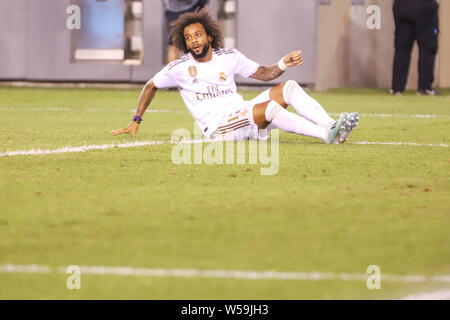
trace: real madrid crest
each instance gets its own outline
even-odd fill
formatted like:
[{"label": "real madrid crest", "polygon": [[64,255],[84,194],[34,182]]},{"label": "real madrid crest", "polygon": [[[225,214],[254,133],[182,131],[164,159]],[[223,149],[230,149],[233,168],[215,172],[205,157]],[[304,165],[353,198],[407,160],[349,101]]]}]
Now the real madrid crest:
[{"label": "real madrid crest", "polygon": [[219,78],[219,79],[221,82],[225,82],[227,78],[226,74],[223,72],[221,72]]}]

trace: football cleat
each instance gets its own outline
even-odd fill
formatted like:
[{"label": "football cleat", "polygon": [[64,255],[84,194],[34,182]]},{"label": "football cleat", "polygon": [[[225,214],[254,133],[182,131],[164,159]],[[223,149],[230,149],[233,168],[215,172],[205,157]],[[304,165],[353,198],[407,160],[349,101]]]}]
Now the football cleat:
[{"label": "football cleat", "polygon": [[347,120],[348,116],[347,113],[341,113],[338,120],[332,124],[328,131],[328,134],[326,143],[331,144],[338,144],[339,142],[340,137],[342,129]]},{"label": "football cleat", "polygon": [[343,122],[340,127],[338,138],[338,143],[345,143],[353,129],[358,125],[359,121],[359,116],[358,112],[355,112],[348,114]]}]

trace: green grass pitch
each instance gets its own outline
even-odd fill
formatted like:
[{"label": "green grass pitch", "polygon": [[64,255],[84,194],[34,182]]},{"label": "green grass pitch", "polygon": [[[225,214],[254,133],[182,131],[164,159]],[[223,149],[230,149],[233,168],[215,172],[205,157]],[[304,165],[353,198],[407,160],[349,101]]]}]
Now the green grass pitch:
[{"label": "green grass pitch", "polygon": [[[178,269],[337,273],[364,274],[369,265],[378,265],[383,275],[450,275],[450,156],[449,152],[450,92],[445,90],[439,97],[419,97],[412,93],[399,97],[390,96],[380,90],[344,89],[312,94],[328,112],[358,111],[361,115],[359,125],[345,145],[325,145],[314,139],[280,132],[278,174],[270,176],[260,175],[261,164],[227,165],[176,165],[171,160],[170,134],[176,129],[185,128],[193,132],[194,122],[176,91],[160,91],[149,109],[164,111],[146,114],[136,140],[126,136],[111,137],[108,132],[127,125],[136,106],[139,90],[79,89],[38,89],[1,87],[0,92],[0,152],[37,149],[46,149],[156,140],[166,142],[158,145],[45,155],[0,156],[0,266],[36,264],[53,268],[70,265]],[[81,290],[66,289],[67,274],[55,272],[47,274],[0,272],[0,299],[396,299],[412,294],[449,289],[450,283],[382,281],[380,290],[368,290],[365,281],[321,280],[263,280],[103,275],[81,275]],[[418,145],[361,145],[353,142],[404,142]],[[255,97],[258,92],[242,92],[245,98]],[[420,117],[415,114],[437,116]]]}]

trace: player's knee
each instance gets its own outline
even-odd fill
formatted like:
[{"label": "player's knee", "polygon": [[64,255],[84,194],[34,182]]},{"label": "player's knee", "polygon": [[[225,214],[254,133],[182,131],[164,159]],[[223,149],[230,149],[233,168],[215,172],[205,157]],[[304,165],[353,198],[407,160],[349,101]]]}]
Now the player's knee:
[{"label": "player's knee", "polygon": [[271,100],[268,104],[265,111],[265,115],[266,121],[271,122],[276,118],[279,113],[285,111],[285,109],[279,104],[275,101]]},{"label": "player's knee", "polygon": [[284,99],[288,104],[291,100],[291,98],[296,89],[301,89],[301,88],[296,81],[292,80],[289,80],[285,82],[283,88],[283,95]]}]

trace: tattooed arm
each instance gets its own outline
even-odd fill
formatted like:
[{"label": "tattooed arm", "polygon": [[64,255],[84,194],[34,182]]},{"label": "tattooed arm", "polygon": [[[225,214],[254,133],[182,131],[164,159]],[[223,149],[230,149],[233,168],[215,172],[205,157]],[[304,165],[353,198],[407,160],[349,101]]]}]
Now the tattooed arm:
[{"label": "tattooed arm", "polygon": [[301,66],[303,63],[302,51],[294,51],[282,58],[279,63],[268,66],[260,66],[254,74],[249,77],[264,81],[268,81],[273,80],[277,78],[282,74],[287,67],[297,66]]},{"label": "tattooed arm", "polygon": [[266,66],[260,66],[254,74],[250,76],[252,78],[264,81],[269,81],[277,78],[282,74],[285,72],[281,70],[277,64],[272,64],[274,65]]}]

